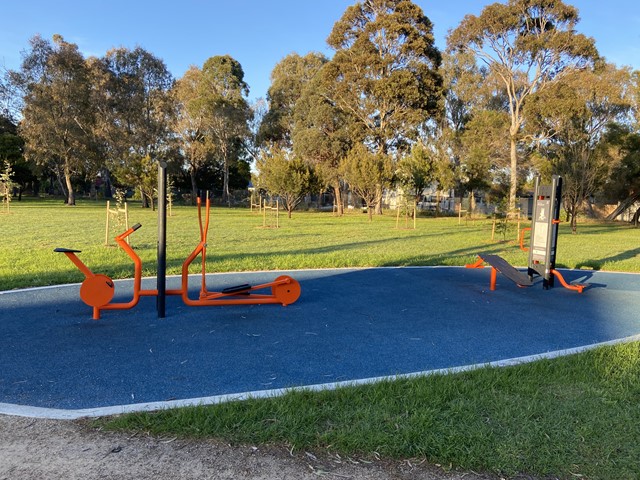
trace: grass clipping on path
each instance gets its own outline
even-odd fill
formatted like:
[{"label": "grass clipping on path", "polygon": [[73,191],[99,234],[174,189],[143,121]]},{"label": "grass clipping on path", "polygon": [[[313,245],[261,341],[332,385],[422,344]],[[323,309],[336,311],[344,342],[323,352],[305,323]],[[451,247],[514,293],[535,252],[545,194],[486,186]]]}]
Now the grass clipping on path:
[{"label": "grass clipping on path", "polygon": [[281,443],[297,449],[327,450],[344,455],[380,455],[393,458],[425,458],[432,463],[451,464],[458,468],[481,470],[507,475],[525,473],[530,475],[611,479],[640,478],[640,342],[609,346],[572,356],[506,368],[488,368],[452,375],[439,375],[407,380],[387,381],[376,384],[321,392],[293,391],[282,397],[127,415],[108,420],[107,428],[142,430],[158,435],[170,434],[191,437],[208,437],[235,443]]}]

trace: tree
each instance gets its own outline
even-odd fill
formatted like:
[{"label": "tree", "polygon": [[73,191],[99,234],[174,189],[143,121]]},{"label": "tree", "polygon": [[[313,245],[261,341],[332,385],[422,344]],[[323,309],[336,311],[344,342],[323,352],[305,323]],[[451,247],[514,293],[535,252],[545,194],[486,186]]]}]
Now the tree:
[{"label": "tree", "polygon": [[12,81],[19,86],[24,96],[23,120],[20,124],[20,135],[25,139],[25,156],[41,164],[53,164],[65,182],[66,204],[75,206],[75,194],[72,180],[73,176],[94,168],[89,162],[93,157],[93,131],[95,118],[91,103],[91,85],[89,71],[84,58],[78,49],[77,45],[66,42],[61,35],[54,35],[52,44],[37,35],[30,40],[31,49],[23,59],[21,71],[12,73]]},{"label": "tree", "polygon": [[509,120],[505,111],[488,110],[477,110],[468,122],[460,138],[462,157],[460,164],[461,176],[461,182],[465,191],[470,191],[470,209],[475,210],[475,197],[474,192],[478,190],[486,190],[490,188],[498,172],[504,169],[505,165],[504,159],[508,158],[509,142],[504,135],[505,127]]},{"label": "tree", "polygon": [[202,70],[202,80],[199,94],[206,110],[206,127],[212,136],[218,153],[222,159],[223,181],[223,201],[230,201],[229,180],[230,167],[234,160],[231,155],[234,151],[234,145],[240,143],[250,135],[248,123],[251,119],[252,111],[245,97],[248,93],[249,87],[244,81],[244,72],[240,63],[228,55],[211,57],[204,64]]},{"label": "tree", "polygon": [[259,143],[272,142],[284,147],[292,148],[292,133],[294,126],[294,112],[296,104],[305,87],[309,83],[328,60],[323,54],[311,52],[304,56],[294,53],[290,54],[284,58],[276,65],[271,73],[271,85],[268,91],[267,97],[269,108],[264,117],[260,126],[258,137]]},{"label": "tree", "polygon": [[604,141],[607,129],[612,122],[625,120],[631,109],[629,96],[630,72],[624,69],[618,69],[612,65],[604,65],[594,70],[576,71],[548,85],[546,89],[533,96],[525,111],[531,129],[540,132],[539,151],[543,157],[549,160],[552,172],[563,177],[563,202],[571,224],[572,232],[576,234],[578,214],[584,203],[601,188],[607,178],[613,162]]},{"label": "tree", "polygon": [[208,125],[210,109],[200,94],[202,79],[202,71],[193,65],[176,84],[174,90],[175,97],[177,101],[177,112],[173,128],[181,147],[189,174],[192,192],[191,199],[193,204],[198,195],[197,177],[199,172],[210,160],[212,155],[215,151],[215,145],[212,136],[208,130]]},{"label": "tree", "polygon": [[[426,120],[440,112],[442,95],[442,79],[438,71],[441,61],[441,54],[435,46],[431,23],[420,8],[409,0],[367,0],[348,7],[340,20],[335,24],[327,42],[336,52],[324,72],[332,87],[328,94],[336,106],[353,117],[354,121],[360,123],[365,136],[365,143],[372,151],[382,154],[391,154],[401,150],[417,137],[418,129]],[[381,212],[381,204],[376,207]]]},{"label": "tree", "polygon": [[21,200],[22,193],[28,184],[35,181],[36,177],[33,172],[33,166],[24,160],[24,147],[25,143],[22,137],[18,136],[18,126],[13,123],[9,118],[0,115],[0,164],[3,162],[9,162],[13,175],[13,182],[19,187],[18,196],[18,200]]},{"label": "tree", "polygon": [[157,160],[167,155],[170,146],[171,128],[175,105],[170,93],[173,86],[173,79],[163,61],[140,47],[130,50],[122,47],[108,51],[104,58],[92,62],[92,72],[94,76],[94,103],[98,111],[99,121],[96,133],[102,141],[104,153],[108,159],[108,163],[120,182],[138,188],[143,201],[143,207],[149,206],[153,207],[154,187],[157,176]]},{"label": "tree", "polygon": [[423,191],[435,181],[436,167],[433,154],[423,143],[419,142],[412,146],[410,154],[405,156],[399,160],[396,171],[396,176],[405,193],[410,194],[415,202],[419,201]]},{"label": "tree", "polygon": [[265,152],[257,165],[259,172],[259,184],[265,188],[269,194],[280,197],[283,201],[290,219],[292,212],[299,204],[306,194],[310,193],[316,185],[315,176],[311,168],[300,159],[290,154],[282,148],[274,148],[269,155]]},{"label": "tree", "polygon": [[[640,133],[632,130],[629,126],[615,124],[609,126],[607,134],[607,142],[609,153],[616,161],[603,189],[606,193],[605,199],[612,201],[620,202],[617,208],[607,216],[607,220],[615,220],[618,216],[631,207],[640,199]],[[633,222],[637,227],[640,217],[640,209],[637,209],[633,217]]]},{"label": "tree", "polygon": [[341,160],[345,157],[352,145],[359,137],[351,116],[338,108],[328,97],[327,93],[326,77],[319,72],[304,88],[301,96],[296,103],[294,114],[294,127],[292,133],[293,147],[296,154],[306,162],[313,166],[316,173],[323,183],[325,188],[329,186],[333,189],[335,205],[339,216],[343,215],[343,204],[342,197],[343,183],[339,168]]},{"label": "tree", "polygon": [[353,192],[360,196],[366,204],[370,222],[372,219],[373,208],[379,200],[379,193],[382,189],[391,185],[393,174],[393,166],[389,156],[382,153],[374,153],[362,144],[356,144],[350,151],[348,155],[341,161],[340,168],[341,173],[344,178]]},{"label": "tree", "polygon": [[593,40],[574,31],[579,18],[577,9],[560,1],[536,0],[509,0],[507,4],[495,3],[484,8],[479,16],[467,15],[458,27],[449,34],[447,43],[449,51],[463,51],[472,52],[478,60],[486,65],[492,80],[502,84],[507,93],[510,122],[508,133],[510,141],[510,175],[509,208],[514,211],[518,182],[518,146],[524,121],[523,109],[525,101],[531,94],[541,90],[552,81],[575,69],[584,68],[598,56]]}]

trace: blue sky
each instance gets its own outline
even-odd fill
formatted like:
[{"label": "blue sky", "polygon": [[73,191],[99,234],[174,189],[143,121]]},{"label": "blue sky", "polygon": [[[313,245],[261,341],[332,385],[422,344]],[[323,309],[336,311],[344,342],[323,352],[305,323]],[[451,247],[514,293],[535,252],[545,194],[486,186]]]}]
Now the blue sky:
[{"label": "blue sky", "polygon": [[[265,97],[271,70],[278,61],[291,52],[305,54],[311,51],[320,51],[330,56],[332,52],[326,47],[326,39],[333,25],[355,0],[184,0],[171,2],[134,0],[56,0],[24,0],[3,2],[0,32],[0,67],[15,69],[20,65],[21,52],[28,48],[28,39],[38,33],[49,39],[57,32],[68,41],[76,43],[85,55],[102,56],[110,48],[120,46],[131,48],[139,45],[163,60],[176,78],[181,77],[190,65],[201,66],[210,56],[229,54],[241,63],[251,90],[249,98]],[[640,69],[640,7],[636,0],[564,0],[580,9],[581,20],[577,30],[594,38],[601,54],[614,63]],[[466,13],[479,14],[483,7],[494,2],[487,0],[414,0],[433,22],[437,46],[444,50],[446,31],[457,26]]]}]

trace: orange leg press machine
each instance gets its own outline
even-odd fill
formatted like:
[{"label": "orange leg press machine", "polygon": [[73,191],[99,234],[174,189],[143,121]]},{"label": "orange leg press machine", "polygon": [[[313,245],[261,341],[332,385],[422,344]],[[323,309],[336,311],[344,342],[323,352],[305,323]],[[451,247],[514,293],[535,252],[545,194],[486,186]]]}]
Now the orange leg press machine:
[{"label": "orange leg press machine", "polygon": [[[582,293],[587,285],[567,283],[561,274],[555,268],[559,219],[561,202],[562,180],[560,176],[553,176],[551,185],[540,185],[539,178],[536,178],[534,203],[533,207],[531,227],[522,229],[520,237],[520,248],[529,253],[527,274],[516,269],[505,260],[497,255],[487,254],[478,254],[478,262],[466,265],[467,268],[483,268],[485,262],[491,266],[490,290],[495,290],[498,272],[521,287],[527,287],[533,285],[533,277],[537,275],[541,276],[543,280],[543,288],[548,289],[554,286],[554,281],[556,277],[563,287]],[[531,244],[530,248],[524,247],[524,231],[530,231]]]},{"label": "orange leg press machine", "polygon": [[[207,195],[205,210],[205,220],[203,225],[201,201],[198,197],[198,215],[200,227],[200,242],[184,262],[182,268],[180,289],[166,289],[166,202],[159,201],[158,212],[159,221],[158,262],[157,289],[142,289],[142,263],[140,258],[127,241],[127,237],[142,226],[138,223],[115,238],[116,242],[134,262],[133,297],[129,302],[111,302],[114,296],[115,288],[113,280],[106,275],[93,273],[76,255],[80,251],[64,248],[55,248],[55,252],[64,253],[78,268],[86,276],[80,287],[80,296],[83,302],[93,308],[93,319],[98,321],[102,310],[130,309],[137,305],[141,296],[155,296],[159,318],[165,317],[165,295],[179,295],[185,304],[191,306],[210,306],[264,304],[280,304],[284,306],[294,303],[299,297],[301,292],[299,283],[288,275],[282,275],[270,282],[257,285],[244,284],[225,288],[219,291],[208,291],[206,284],[206,252],[210,213],[210,201]],[[198,298],[189,298],[189,266],[199,256],[201,256],[201,286]],[[166,198],[166,165],[159,166],[159,199]]]}]

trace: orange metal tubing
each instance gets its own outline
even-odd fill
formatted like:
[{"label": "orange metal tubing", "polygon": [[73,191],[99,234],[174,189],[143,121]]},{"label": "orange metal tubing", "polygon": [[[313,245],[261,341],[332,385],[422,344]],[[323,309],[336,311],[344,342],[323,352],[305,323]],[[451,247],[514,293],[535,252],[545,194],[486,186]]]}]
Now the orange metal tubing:
[{"label": "orange metal tubing", "polygon": [[577,284],[573,285],[566,282],[561,273],[554,269],[552,269],[551,272],[555,277],[557,277],[560,282],[564,288],[566,288],[570,290],[576,291],[579,293],[583,293],[583,291],[586,286],[581,284]]},{"label": "orange metal tubing", "polygon": [[100,319],[100,310],[113,310],[130,309],[137,305],[141,296],[150,296],[157,295],[157,290],[141,290],[142,263],[140,258],[130,245],[126,242],[126,238],[141,226],[138,223],[115,238],[116,241],[120,246],[134,262],[134,274],[133,297],[131,301],[122,303],[111,303],[98,307],[94,307],[94,319]]},{"label": "orange metal tubing", "polygon": [[87,278],[95,276],[93,272],[76,256],[74,252],[63,252],[76,266]]},{"label": "orange metal tubing", "polygon": [[521,250],[527,252],[525,251],[529,251],[529,248],[524,246],[524,239],[525,231],[530,231],[531,229],[531,227],[526,227],[521,229],[520,234],[519,245]]}]

